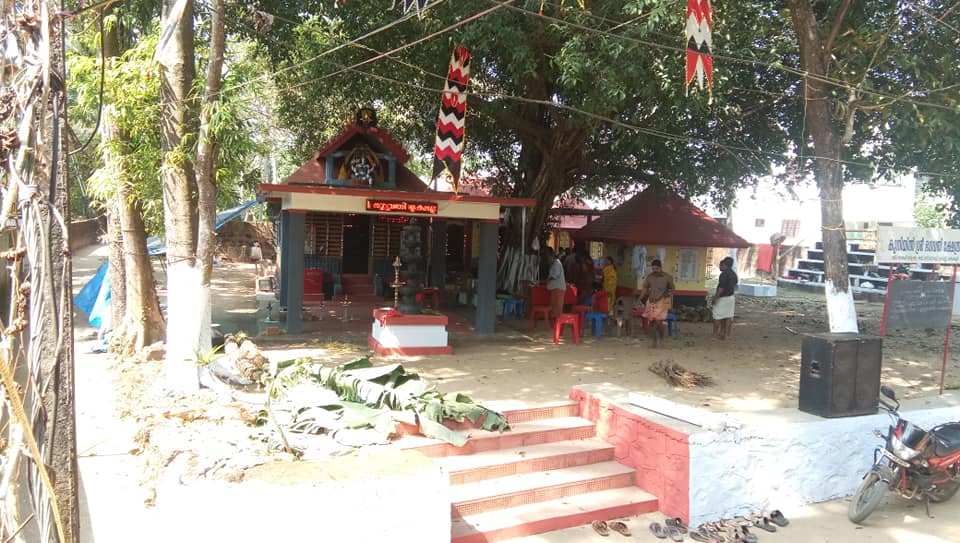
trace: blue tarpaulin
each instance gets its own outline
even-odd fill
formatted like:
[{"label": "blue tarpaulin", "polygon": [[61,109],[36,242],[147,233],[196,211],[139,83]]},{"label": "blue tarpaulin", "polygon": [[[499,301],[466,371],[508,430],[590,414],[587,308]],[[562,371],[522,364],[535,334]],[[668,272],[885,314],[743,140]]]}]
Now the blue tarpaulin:
[{"label": "blue tarpaulin", "polygon": [[[105,324],[109,326],[110,283],[107,279],[109,266],[106,262],[98,270],[94,277],[87,283],[83,287],[74,299],[74,304],[88,314],[88,322],[93,326],[99,329]],[[218,212],[216,216],[215,229],[219,230],[224,224],[237,217],[251,207],[263,201],[259,198]],[[149,256],[156,256],[165,255],[166,249],[165,244],[162,239],[156,236],[152,236],[147,239],[147,248]]]},{"label": "blue tarpaulin", "polygon": [[[263,201],[259,198],[221,211],[216,214],[215,223],[215,230],[219,230],[223,225],[237,217],[251,207]],[[147,237],[147,248],[149,256],[157,256],[164,255],[166,250],[165,244],[162,239],[156,236]]]},{"label": "blue tarpaulin", "polygon": [[104,263],[98,270],[94,277],[81,289],[74,299],[74,304],[88,314],[88,322],[97,329],[101,328],[104,324],[109,323],[109,308],[111,296],[110,283],[108,273],[109,263]]}]

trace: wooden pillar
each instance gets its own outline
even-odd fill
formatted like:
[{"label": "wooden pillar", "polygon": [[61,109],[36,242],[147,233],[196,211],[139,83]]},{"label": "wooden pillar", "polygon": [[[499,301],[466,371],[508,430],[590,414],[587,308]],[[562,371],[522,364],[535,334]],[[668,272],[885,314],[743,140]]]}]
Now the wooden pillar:
[{"label": "wooden pillar", "polygon": [[475,319],[475,329],[478,334],[489,334],[495,332],[496,304],[496,273],[498,222],[482,222],[479,226],[479,253],[477,291],[477,301]]},{"label": "wooden pillar", "polygon": [[445,283],[446,273],[446,253],[447,231],[447,221],[439,219],[434,219],[432,223],[432,240],[430,268],[429,286],[435,287],[443,289]]},{"label": "wooden pillar", "polygon": [[290,211],[288,215],[288,242],[285,247],[287,256],[286,261],[288,272],[287,277],[286,302],[287,312],[286,328],[288,334],[297,334],[302,332],[302,318],[304,262],[305,212],[299,211]]}]

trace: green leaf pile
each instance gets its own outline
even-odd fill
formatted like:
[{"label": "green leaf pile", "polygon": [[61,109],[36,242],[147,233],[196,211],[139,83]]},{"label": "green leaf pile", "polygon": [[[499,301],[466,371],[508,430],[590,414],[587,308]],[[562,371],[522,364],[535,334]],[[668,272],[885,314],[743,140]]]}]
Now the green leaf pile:
[{"label": "green leaf pile", "polygon": [[469,422],[485,430],[505,432],[509,426],[503,415],[474,402],[469,396],[459,393],[442,393],[416,373],[407,372],[400,363],[374,367],[367,356],[336,366],[325,366],[308,359],[298,359],[279,363],[269,389],[270,400],[274,414],[281,425],[294,432],[315,433],[329,433],[340,442],[355,445],[384,442],[397,431],[397,422],[415,425],[423,435],[460,446],[466,443],[467,436],[444,425],[444,421]]}]

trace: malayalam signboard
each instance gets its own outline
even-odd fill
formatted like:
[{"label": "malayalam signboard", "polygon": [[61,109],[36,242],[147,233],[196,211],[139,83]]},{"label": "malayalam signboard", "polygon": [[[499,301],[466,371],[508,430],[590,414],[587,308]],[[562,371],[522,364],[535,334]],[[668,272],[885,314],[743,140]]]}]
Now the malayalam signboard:
[{"label": "malayalam signboard", "polygon": [[375,212],[394,213],[422,214],[437,215],[439,206],[436,202],[412,201],[390,200],[366,199],[366,210]]},{"label": "malayalam signboard", "polygon": [[937,264],[960,264],[960,230],[953,229],[878,227],[878,235],[876,257],[877,263],[914,263]]}]

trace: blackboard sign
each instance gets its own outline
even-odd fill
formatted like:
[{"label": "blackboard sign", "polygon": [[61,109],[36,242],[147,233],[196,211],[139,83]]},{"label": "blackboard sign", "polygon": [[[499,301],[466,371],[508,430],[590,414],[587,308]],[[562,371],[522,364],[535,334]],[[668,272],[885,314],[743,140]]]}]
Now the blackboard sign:
[{"label": "blackboard sign", "polygon": [[890,281],[888,292],[889,301],[888,305],[887,328],[898,329],[924,329],[928,328],[943,329],[951,323],[952,309],[952,292],[954,286],[952,282],[938,282],[903,280]]}]

